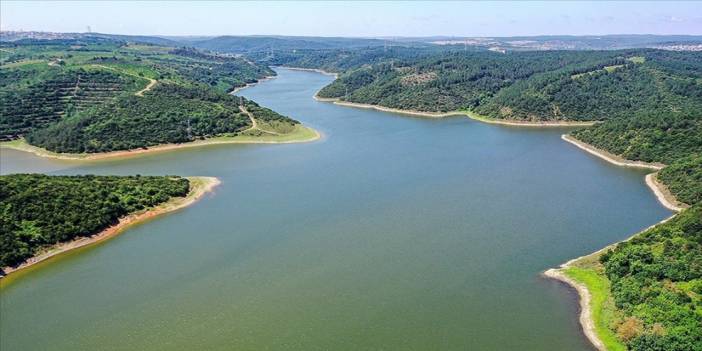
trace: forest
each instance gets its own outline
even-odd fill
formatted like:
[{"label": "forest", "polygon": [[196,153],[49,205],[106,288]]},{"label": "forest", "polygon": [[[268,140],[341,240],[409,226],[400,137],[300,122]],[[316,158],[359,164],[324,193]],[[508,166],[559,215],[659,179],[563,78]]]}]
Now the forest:
[{"label": "forest", "polygon": [[248,117],[239,111],[237,98],[196,85],[189,87],[163,82],[142,96],[129,95],[75,114],[69,114],[60,121],[45,128],[33,131],[25,135],[26,140],[31,144],[56,152],[69,153],[92,153],[134,149],[169,143],[182,143],[219,135],[230,134],[247,128],[251,123]]},{"label": "forest", "polygon": [[57,243],[69,241],[77,237],[89,236],[117,223],[119,218],[131,213],[152,207],[167,201],[173,197],[183,197],[189,193],[189,179],[171,176],[51,176],[36,174],[14,174],[0,176],[0,268],[19,264],[42,249]]},{"label": "forest", "polygon": [[[227,94],[233,89],[275,74],[269,67],[252,63],[240,57],[189,48],[129,43],[105,38],[86,38],[69,40],[27,40],[0,43],[3,49],[0,62],[0,142],[23,138],[30,144],[61,153],[92,153],[143,148],[166,143],[181,143],[218,136],[232,136],[250,127],[252,121],[238,109],[240,103],[249,104],[253,103]],[[268,109],[262,108],[252,112],[255,118],[262,121],[275,120],[280,130],[293,130],[297,122]]]},{"label": "forest", "polygon": [[[396,48],[389,52],[379,51],[375,62],[360,65],[354,62],[353,55],[336,56],[331,60],[318,60],[318,68],[342,72],[339,78],[317,94],[322,97],[395,108],[433,112],[468,110],[492,118],[528,121],[561,120],[604,120],[635,111],[644,111],[664,104],[671,108],[685,104],[698,107],[701,103],[699,75],[700,60],[694,53],[653,50],[512,52],[504,54],[482,51],[444,51]],[[284,64],[311,68],[303,56]]]},{"label": "forest", "polygon": [[689,351],[702,350],[702,204],[698,203],[664,224],[659,225],[636,236],[632,239],[621,243],[600,257],[607,277],[611,283],[611,292],[615,305],[625,315],[622,321],[616,328],[618,337],[624,341],[630,350],[644,350]]}]

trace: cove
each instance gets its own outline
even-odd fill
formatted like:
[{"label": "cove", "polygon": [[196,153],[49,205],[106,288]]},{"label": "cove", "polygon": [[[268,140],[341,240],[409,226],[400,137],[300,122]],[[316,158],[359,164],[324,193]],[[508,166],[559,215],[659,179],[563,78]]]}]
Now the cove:
[{"label": "cove", "polygon": [[238,92],[320,131],[325,136],[315,143],[277,145],[218,145],[145,155],[128,159],[85,162],[43,159],[13,150],[2,150],[2,173],[41,172],[52,174],[118,174],[216,176],[223,182],[214,192],[192,206],[134,227],[106,243],[56,258],[0,282],[0,346],[2,350],[445,350],[592,350],[578,327],[576,294],[562,284],[542,278],[539,272],[622,239],[670,215],[644,184],[644,171],[613,166],[559,139],[569,128],[536,129],[489,125],[461,117],[426,119],[340,106],[313,100],[314,93],[334,78],[316,73],[278,69],[279,77]]}]

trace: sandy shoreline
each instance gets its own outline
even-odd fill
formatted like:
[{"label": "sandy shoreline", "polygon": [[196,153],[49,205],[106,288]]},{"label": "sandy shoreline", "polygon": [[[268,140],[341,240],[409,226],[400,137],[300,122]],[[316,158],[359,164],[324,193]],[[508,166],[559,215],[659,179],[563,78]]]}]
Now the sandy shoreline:
[{"label": "sandy shoreline", "polygon": [[315,141],[321,138],[321,134],[317,130],[302,126],[313,132],[311,137],[303,139],[289,140],[267,140],[263,139],[259,140],[240,137],[242,136],[228,137],[217,137],[185,143],[175,144],[164,144],[146,148],[120,151],[86,154],[57,153],[49,151],[45,149],[31,145],[23,141],[19,142],[15,141],[6,143],[0,143],[0,148],[4,148],[31,153],[36,156],[64,160],[83,160],[87,161],[96,160],[118,158],[126,158],[144,154],[175,150],[178,149],[212,145],[229,144],[279,144],[302,143]]},{"label": "sandy shoreline", "polygon": [[[650,169],[658,171],[666,166],[661,164],[627,160],[615,155],[578,140],[568,135],[563,134],[561,138],[566,141],[585,151],[617,166]],[[657,172],[646,174],[645,181],[646,185],[650,188],[660,203],[665,207],[673,211],[679,212],[688,206],[679,202],[672,193],[668,190],[666,186],[657,180]]]},{"label": "sandy shoreline", "polygon": [[246,85],[239,87],[235,88],[231,91],[228,94],[232,95],[242,90],[266,81],[277,78],[277,76],[266,76],[266,77],[259,79],[255,82],[251,83],[247,83]]},{"label": "sandy shoreline", "polygon": [[670,210],[675,212],[679,212],[688,207],[690,207],[686,204],[680,203],[664,184],[658,181],[657,176],[658,172],[646,174],[645,180],[646,184],[653,192],[657,199],[662,205]]},{"label": "sandy shoreline", "polygon": [[333,77],[338,78],[339,73],[335,73],[326,71],[320,69],[304,68],[285,66],[270,66],[273,68],[281,68],[290,70],[305,71],[320,73],[321,74],[335,76]]},{"label": "sandy shoreline", "polygon": [[385,112],[426,117],[439,118],[457,115],[461,115],[461,113],[455,112],[440,113],[432,112],[426,112],[410,110],[405,110],[392,108],[369,104],[356,103],[343,101],[337,98],[325,98],[319,97],[316,93],[313,97],[315,100],[323,102],[329,102],[342,106],[366,109],[372,109]]},{"label": "sandy shoreline", "polygon": [[330,102],[342,106],[367,109],[372,109],[380,111],[401,114],[424,117],[437,118],[441,118],[455,116],[466,116],[474,120],[491,124],[520,127],[565,127],[588,126],[594,125],[597,121],[589,122],[575,122],[565,121],[551,122],[547,121],[541,122],[535,122],[503,120],[479,116],[474,113],[462,111],[440,112],[431,112],[391,108],[377,105],[357,103],[342,101],[338,98],[324,98],[320,97],[315,94],[313,98],[318,101],[325,102]]},{"label": "sandy shoreline", "polygon": [[579,302],[580,310],[579,321],[586,337],[595,348],[600,351],[607,351],[607,350],[604,344],[599,338],[597,334],[594,322],[590,316],[591,306],[591,295],[587,287],[570,278],[561,271],[568,267],[564,265],[557,269],[550,269],[544,272],[543,275],[549,278],[560,281],[574,288],[577,292],[579,296]]},{"label": "sandy shoreline", "polygon": [[560,137],[566,141],[587,152],[603,159],[613,164],[625,167],[646,168],[656,170],[662,169],[666,165],[660,164],[650,163],[639,161],[631,161],[597,148],[589,144],[580,141],[568,135],[565,134]]},{"label": "sandy shoreline", "polygon": [[29,267],[72,250],[102,242],[119,234],[129,227],[133,225],[155,217],[159,215],[171,212],[188,206],[194,203],[200,199],[207,193],[212,191],[216,186],[220,184],[220,179],[213,177],[187,177],[191,183],[191,188],[189,193],[184,197],[173,198],[166,202],[144,211],[139,212],[120,218],[118,223],[105,229],[100,232],[89,237],[83,237],[67,242],[57,244],[49,248],[30,258],[18,266],[14,267],[4,267],[4,276],[0,274],[0,278]]}]

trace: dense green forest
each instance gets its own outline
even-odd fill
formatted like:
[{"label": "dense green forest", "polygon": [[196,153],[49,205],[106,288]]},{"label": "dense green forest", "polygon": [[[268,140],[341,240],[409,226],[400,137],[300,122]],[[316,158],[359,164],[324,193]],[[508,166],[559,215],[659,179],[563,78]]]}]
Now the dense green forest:
[{"label": "dense green forest", "polygon": [[[196,85],[189,87],[167,83],[158,85],[142,97],[130,95],[73,115],[68,115],[59,122],[48,127],[34,131],[26,135],[26,140],[31,144],[56,152],[79,153],[105,152],[140,148],[169,143],[182,143],[222,135],[232,135],[251,127],[250,119],[238,109],[239,103],[250,104],[248,100],[232,96]],[[266,109],[264,113],[258,110],[252,111],[257,120],[282,120],[292,125],[297,122]]]},{"label": "dense green forest", "polygon": [[184,197],[189,191],[189,179],[176,177],[138,176],[51,176],[35,174],[15,174],[0,176],[0,268],[21,263],[42,248],[61,242],[69,241],[77,237],[90,236],[116,223],[120,217],[163,203],[173,197]]},{"label": "dense green forest", "polygon": [[[346,101],[379,105],[388,107],[433,112],[468,110],[493,118],[533,121],[554,120],[604,120],[635,112],[666,108],[671,109],[685,105],[693,107],[702,105],[700,74],[700,58],[693,53],[651,50],[515,52],[504,54],[480,51],[473,52],[447,51],[437,53],[430,50],[404,50],[397,48],[391,53],[380,51],[375,63],[359,65],[349,55],[338,61],[321,59],[316,68],[330,69],[343,72],[338,79],[318,92],[320,97],[341,99]],[[286,64],[310,68],[311,63],[303,56]],[[408,51],[404,56],[396,53]]]},{"label": "dense green forest", "polygon": [[[252,126],[250,118],[239,110],[239,104],[249,105],[253,102],[226,94],[233,89],[275,74],[269,67],[252,63],[240,57],[197,50],[190,48],[135,44],[103,38],[88,38],[72,40],[25,40],[1,43],[0,62],[0,142],[24,137],[28,143],[56,152],[89,153],[141,148],[166,143],[180,143],[217,136],[232,136]],[[255,119],[276,121],[279,130],[292,130],[298,122],[262,108],[252,112]]]},{"label": "dense green forest", "polygon": [[631,350],[662,351],[687,351],[702,350],[702,204],[697,204],[666,223],[655,227],[640,234],[631,240],[618,244],[615,249],[603,254],[600,259],[605,269],[605,273],[611,284],[611,293],[616,307],[624,313],[624,318],[616,328],[617,334]]},{"label": "dense green forest", "polygon": [[660,171],[658,177],[663,183],[667,185],[671,192],[681,201],[688,204],[697,204],[702,203],[702,158],[699,153],[687,157],[683,157]]}]

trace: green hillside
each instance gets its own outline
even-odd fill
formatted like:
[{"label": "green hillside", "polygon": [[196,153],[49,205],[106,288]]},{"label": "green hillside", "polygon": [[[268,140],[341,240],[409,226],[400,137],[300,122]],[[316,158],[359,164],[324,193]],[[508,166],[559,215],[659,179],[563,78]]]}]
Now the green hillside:
[{"label": "green hillside", "polygon": [[485,52],[444,52],[427,55],[420,50],[414,50],[416,58],[411,58],[409,54],[384,56],[378,59],[379,63],[360,65],[351,64],[335,82],[319,91],[319,97],[343,99],[352,102],[381,105],[386,107],[433,112],[468,110],[493,118],[526,121],[561,120],[604,120],[635,111],[642,111],[665,104],[670,108],[683,105],[700,106],[700,60],[695,53],[649,50],[607,51],[562,51],[497,53]]},{"label": "green hillside", "polygon": [[[0,139],[5,141],[23,138],[29,143],[55,152],[90,153],[140,148],[169,143],[181,143],[218,136],[231,136],[249,129],[253,124],[248,115],[240,110],[240,105],[247,106],[255,103],[226,94],[234,89],[275,74],[270,68],[254,64],[242,58],[200,51],[193,49],[129,43],[105,38],[84,38],[71,40],[27,40],[0,43]],[[263,122],[274,119],[282,130],[294,130],[298,122],[266,109],[254,112],[252,117]]]}]

